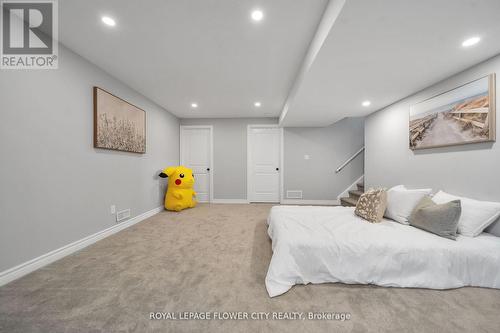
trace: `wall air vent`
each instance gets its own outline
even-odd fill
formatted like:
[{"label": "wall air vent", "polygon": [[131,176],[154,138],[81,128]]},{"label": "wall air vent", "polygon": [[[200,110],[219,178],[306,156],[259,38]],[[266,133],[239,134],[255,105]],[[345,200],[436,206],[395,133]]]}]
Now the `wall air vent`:
[{"label": "wall air vent", "polygon": [[116,218],[117,222],[120,222],[129,218],[130,218],[131,214],[131,210],[129,209],[124,209],[126,210],[118,211],[116,214]]},{"label": "wall air vent", "polygon": [[302,199],[302,190],[287,190],[286,193],[286,197],[289,199]]}]

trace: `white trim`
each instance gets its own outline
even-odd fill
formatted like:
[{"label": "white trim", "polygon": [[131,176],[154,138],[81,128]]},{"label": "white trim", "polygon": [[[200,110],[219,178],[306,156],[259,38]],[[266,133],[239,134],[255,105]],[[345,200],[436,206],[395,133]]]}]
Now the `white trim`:
[{"label": "white trim", "polygon": [[180,165],[184,165],[184,159],[182,146],[183,142],[182,138],[184,129],[209,129],[210,133],[210,169],[209,176],[210,178],[209,183],[210,181],[209,199],[208,203],[211,203],[214,199],[214,185],[213,178],[214,170],[213,166],[214,160],[214,154],[213,131],[213,125],[180,125],[180,144],[179,148],[180,152]]},{"label": "white trim", "polygon": [[247,195],[247,199],[249,203],[250,203],[251,194],[250,196],[251,191],[250,186],[251,182],[250,169],[250,129],[251,129],[250,125],[247,125],[247,133],[246,137],[247,145],[247,167],[246,165],[247,171],[247,179],[246,183]]},{"label": "white trim", "polygon": [[280,172],[279,191],[278,189],[279,197],[279,202],[283,201],[284,195],[284,133],[283,128],[276,124],[251,124],[247,126],[247,202],[251,203],[250,199],[251,195],[250,185],[251,181],[250,162],[251,164],[250,155],[250,139],[249,141],[250,133],[250,129],[255,128],[276,128],[280,130],[280,151],[279,166]]},{"label": "white trim", "polygon": [[285,129],[281,128],[281,134],[280,143],[281,147],[280,148],[280,180],[280,202],[285,199],[284,190],[284,130]]},{"label": "white trim", "polygon": [[291,199],[286,199],[281,201],[281,204],[286,205],[325,205],[329,206],[336,205],[340,205],[340,201],[338,200],[311,200],[297,199],[299,200]]},{"label": "white trim", "polygon": [[211,203],[214,204],[247,204],[249,203],[248,200],[244,199],[213,199]]},{"label": "white trim", "polygon": [[339,200],[343,197],[348,197],[349,195],[349,191],[355,189],[357,189],[357,184],[363,180],[364,180],[364,175],[363,175],[357,179],[357,180],[341,193],[337,196],[337,200]]},{"label": "white trim", "polygon": [[82,249],[116,233],[127,228],[163,211],[165,207],[158,207],[153,209],[128,220],[122,223],[114,225],[108,228],[52,251],[7,270],[0,272],[0,286],[4,285],[49,264],[54,262],[64,257]]}]

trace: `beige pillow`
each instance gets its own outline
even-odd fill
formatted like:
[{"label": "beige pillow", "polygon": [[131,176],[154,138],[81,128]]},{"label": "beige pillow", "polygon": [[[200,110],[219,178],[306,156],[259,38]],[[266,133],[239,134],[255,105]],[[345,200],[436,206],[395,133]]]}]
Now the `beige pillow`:
[{"label": "beige pillow", "polygon": [[355,209],[355,214],[372,223],[380,222],[383,218],[384,213],[386,209],[387,203],[387,193],[385,189],[371,189],[366,192],[360,196]]}]

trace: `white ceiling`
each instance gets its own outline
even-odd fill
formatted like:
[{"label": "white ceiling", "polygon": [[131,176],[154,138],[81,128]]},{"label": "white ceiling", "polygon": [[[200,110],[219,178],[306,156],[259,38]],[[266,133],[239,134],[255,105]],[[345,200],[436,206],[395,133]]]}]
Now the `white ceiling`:
[{"label": "white ceiling", "polygon": [[[281,123],[286,126],[326,126],[347,116],[362,116],[381,108],[500,52],[500,0],[347,0],[339,15],[332,18],[332,27],[321,48],[310,59],[306,55],[327,4],[328,0],[147,0],[65,0],[59,2],[60,39],[62,43],[179,117],[278,117],[288,102],[286,115]],[[461,47],[462,39],[478,34],[483,40],[476,46],[466,50]],[[255,7],[264,10],[264,20],[258,23],[250,21],[250,13]],[[116,19],[117,27],[106,27],[100,20],[104,14]],[[373,101],[369,108],[361,108],[361,102],[367,99]],[[252,105],[256,100],[263,103],[258,110]],[[200,105],[195,111],[189,107],[193,101]],[[345,0],[330,0],[339,3]]]},{"label": "white ceiling", "polygon": [[[500,53],[500,0],[347,0],[307,75],[304,77],[282,124],[286,126],[325,126],[348,116],[363,116],[382,108],[471,66]],[[480,36],[483,40],[473,48],[465,49],[460,45],[464,39],[476,35]],[[360,106],[364,100],[372,100],[372,105],[367,108]]]},{"label": "white ceiling", "polygon": [[[59,2],[60,39],[63,44],[97,65],[179,117],[240,117],[279,116],[284,101],[328,0],[275,0],[269,1],[231,0],[65,0]],[[265,16],[261,22],[255,23],[250,18],[251,11],[256,8],[262,9]],[[111,28],[102,24],[101,18],[104,14],[115,18],[117,25]],[[193,101],[199,104],[198,109],[192,110],[190,105]],[[263,105],[257,110],[253,104],[259,100]]]}]

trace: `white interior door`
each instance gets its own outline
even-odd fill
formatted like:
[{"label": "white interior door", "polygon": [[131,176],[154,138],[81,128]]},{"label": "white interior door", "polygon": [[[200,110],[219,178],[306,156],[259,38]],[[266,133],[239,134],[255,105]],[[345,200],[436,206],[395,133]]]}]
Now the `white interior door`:
[{"label": "white interior door", "polygon": [[211,194],[212,192],[212,179],[211,175],[212,171],[212,128],[208,126],[181,126],[181,138],[180,142],[181,164],[193,170],[195,181],[194,188],[197,194],[196,199],[197,197],[198,202],[210,202],[212,198]]},{"label": "white interior door", "polygon": [[266,127],[248,126],[248,133],[248,200],[251,202],[278,202],[280,201],[281,143],[281,129],[277,127]]}]

